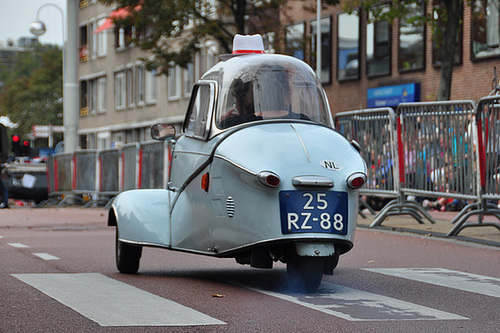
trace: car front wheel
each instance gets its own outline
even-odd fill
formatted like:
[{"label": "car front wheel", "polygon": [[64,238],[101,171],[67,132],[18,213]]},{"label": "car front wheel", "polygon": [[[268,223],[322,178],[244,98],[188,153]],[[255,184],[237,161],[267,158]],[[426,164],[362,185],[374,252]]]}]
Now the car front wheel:
[{"label": "car front wheel", "polygon": [[133,245],[120,241],[119,238],[118,227],[116,233],[115,253],[116,265],[118,271],[122,273],[133,274],[137,273],[139,267],[142,250],[142,246]]}]

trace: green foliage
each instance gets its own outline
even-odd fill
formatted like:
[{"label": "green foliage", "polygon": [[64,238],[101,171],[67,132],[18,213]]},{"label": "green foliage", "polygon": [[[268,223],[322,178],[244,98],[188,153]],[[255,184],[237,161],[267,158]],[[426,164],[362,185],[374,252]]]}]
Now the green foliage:
[{"label": "green foliage", "polygon": [[158,73],[167,74],[170,68],[175,65],[186,67],[188,63],[192,62],[196,53],[202,48],[205,41],[214,40],[218,43],[223,52],[230,53],[233,38],[236,33],[268,32],[266,24],[268,20],[275,24],[279,6],[286,0],[253,1],[249,0],[223,0],[215,1],[181,0],[100,0],[101,3],[118,8],[126,8],[130,13],[129,17],[113,19],[115,25],[127,29],[134,27],[137,32],[133,42],[153,56],[141,59],[145,62],[147,69],[156,69]]},{"label": "green foliage", "polygon": [[62,113],[62,50],[56,46],[38,46],[18,55],[16,65],[12,71],[8,73],[4,73],[3,78],[5,84],[0,95],[0,115],[8,115],[11,120],[19,125],[17,132],[22,135],[30,133],[32,125],[45,124],[62,125],[62,119],[57,115]]}]

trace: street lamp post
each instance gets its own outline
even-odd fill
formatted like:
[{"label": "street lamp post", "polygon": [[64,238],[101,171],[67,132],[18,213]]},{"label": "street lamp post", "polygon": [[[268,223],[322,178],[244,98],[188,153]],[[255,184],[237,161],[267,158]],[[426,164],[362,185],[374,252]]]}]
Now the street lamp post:
[{"label": "street lamp post", "polygon": [[43,5],[37,10],[36,21],[31,23],[30,32],[37,36],[43,35],[46,31],[45,25],[39,18],[39,14],[42,9],[49,6],[56,8],[61,13],[62,21],[63,47],[63,113],[64,135],[64,152],[74,152],[77,147],[77,132],[78,110],[78,88],[76,75],[77,65],[76,38],[77,31],[76,26],[77,19],[76,0],[67,0],[67,36],[72,38],[65,38],[64,12],[59,6],[53,3],[47,3]]}]

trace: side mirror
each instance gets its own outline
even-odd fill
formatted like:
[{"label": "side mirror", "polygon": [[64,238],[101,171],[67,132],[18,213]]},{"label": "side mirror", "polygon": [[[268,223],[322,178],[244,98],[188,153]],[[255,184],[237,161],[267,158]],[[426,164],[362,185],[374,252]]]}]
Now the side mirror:
[{"label": "side mirror", "polygon": [[151,137],[156,140],[162,140],[174,138],[176,134],[176,131],[174,126],[169,124],[155,124],[151,126]]}]

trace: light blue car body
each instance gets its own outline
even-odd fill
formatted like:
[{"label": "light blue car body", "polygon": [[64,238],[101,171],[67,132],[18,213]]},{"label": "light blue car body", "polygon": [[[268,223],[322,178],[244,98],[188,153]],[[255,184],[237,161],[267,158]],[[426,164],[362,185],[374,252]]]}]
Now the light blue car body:
[{"label": "light blue car body", "polygon": [[[204,75],[195,87],[184,125],[184,134],[170,144],[171,154],[169,183],[166,189],[131,190],[122,193],[115,198],[110,214],[110,224],[116,224],[119,231],[119,241],[136,245],[160,247],[222,257],[235,257],[256,247],[269,246],[295,246],[297,253],[304,256],[330,256],[338,250],[341,255],[352,248],[358,213],[358,190],[349,186],[349,177],[357,176],[366,179],[366,165],[356,148],[343,136],[334,129],[326,97],[311,69],[305,63],[291,57],[276,55],[250,55],[237,57],[221,62]],[[268,66],[253,72],[256,76],[275,62],[288,69],[291,84],[296,84],[300,92],[310,79],[315,86],[302,93],[317,96],[322,118],[312,119],[317,111],[311,111],[305,119],[271,117],[222,128],[222,115],[230,103],[231,83],[240,73],[261,63]],[[285,195],[286,191],[304,191],[303,196],[311,201],[301,204],[304,212],[288,213],[283,211],[280,194]],[[319,214],[326,205],[324,192],[331,192],[340,197],[343,192],[347,200],[341,214]],[[347,225],[342,233],[317,232],[318,223],[329,227],[335,223],[337,228]],[[278,187],[267,186],[261,180],[268,172],[279,177]],[[263,94],[277,84],[254,83],[254,95]],[[193,114],[198,105],[206,108],[206,115],[199,119]],[[260,107],[273,102],[262,99],[257,102]],[[195,124],[206,126],[197,132]],[[308,232],[314,223],[316,232]],[[298,74],[307,78],[304,84]],[[202,186],[208,179],[208,189]],[[300,95],[300,103],[307,103]],[[309,214],[307,209],[319,213]],[[196,93],[202,100],[199,104]]]}]

